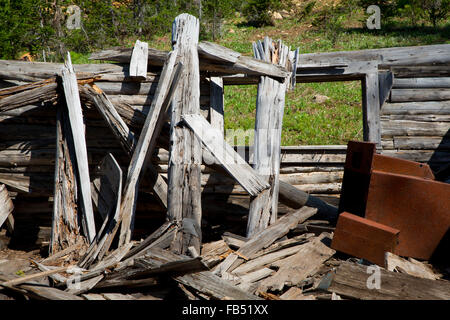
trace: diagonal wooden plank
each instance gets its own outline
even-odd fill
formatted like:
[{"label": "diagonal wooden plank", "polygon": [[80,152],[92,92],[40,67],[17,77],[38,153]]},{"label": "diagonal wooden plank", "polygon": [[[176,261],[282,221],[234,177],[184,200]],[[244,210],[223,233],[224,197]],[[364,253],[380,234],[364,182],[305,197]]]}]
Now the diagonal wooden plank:
[{"label": "diagonal wooden plank", "polygon": [[122,223],[121,228],[119,244],[122,245],[130,241],[133,228],[137,197],[137,191],[141,172],[150,158],[156,143],[156,140],[161,130],[167,109],[178,82],[181,73],[182,67],[181,63],[175,68],[178,50],[175,50],[170,53],[161,73],[154,99],[140,135],[139,140],[134,151],[129,168],[122,201],[121,208]]},{"label": "diagonal wooden plank", "polygon": [[211,126],[202,115],[196,114],[186,114],[181,117],[189,127],[202,142],[215,158],[225,169],[250,195],[255,196],[263,190],[269,187],[269,184],[263,180],[239,154],[226,142],[220,129]]}]

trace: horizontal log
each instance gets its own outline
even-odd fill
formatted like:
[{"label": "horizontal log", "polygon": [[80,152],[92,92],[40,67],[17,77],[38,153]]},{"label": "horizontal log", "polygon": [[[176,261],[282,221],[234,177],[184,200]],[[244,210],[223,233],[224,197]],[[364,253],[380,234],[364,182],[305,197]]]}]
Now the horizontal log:
[{"label": "horizontal log", "polygon": [[427,150],[425,149],[431,150],[429,149],[450,150],[450,136],[446,137],[394,137],[393,141],[395,149],[422,149]]},{"label": "horizontal log", "polygon": [[391,89],[390,102],[408,102],[429,101],[435,101],[450,100],[450,89]]},{"label": "horizontal log", "polygon": [[435,101],[431,101],[429,102],[416,102],[394,103],[385,103],[381,110],[381,115],[391,115],[427,115],[431,114],[436,115],[450,115],[450,101],[443,101],[439,102]]},{"label": "horizontal log", "polygon": [[[153,100],[153,95],[141,95],[135,94],[131,95],[121,94],[108,94],[108,97],[113,104],[127,104],[133,107],[142,106],[150,106]],[[200,96],[200,105],[209,105],[210,99],[209,95],[204,94]]]},{"label": "horizontal log", "polygon": [[450,76],[450,66],[446,65],[440,66],[395,66],[390,68],[394,74],[395,78],[401,78],[422,77],[439,77]]},{"label": "horizontal log", "polygon": [[395,66],[437,64],[448,64],[450,61],[450,44],[441,44],[437,45],[416,46],[361,50],[355,51],[342,51],[322,53],[317,53],[299,54],[299,60],[304,64],[335,64],[359,61],[364,61],[375,60],[382,66]]},{"label": "horizontal log", "polygon": [[450,115],[443,115],[428,114],[424,115],[381,115],[380,118],[381,121],[402,120],[416,121],[433,122],[450,122]]},{"label": "horizontal log", "polygon": [[426,78],[394,78],[393,85],[393,89],[402,88],[450,88],[450,77],[428,77]]},{"label": "horizontal log", "polygon": [[402,159],[413,161],[422,162],[426,162],[430,165],[437,164],[445,164],[450,162],[450,151],[422,150],[383,150],[382,153],[384,155],[395,157]]},{"label": "horizontal log", "polygon": [[391,120],[389,121],[381,121],[381,133],[383,138],[387,137],[398,136],[443,136],[449,133],[450,127],[450,123],[446,122],[425,122],[402,120]]}]

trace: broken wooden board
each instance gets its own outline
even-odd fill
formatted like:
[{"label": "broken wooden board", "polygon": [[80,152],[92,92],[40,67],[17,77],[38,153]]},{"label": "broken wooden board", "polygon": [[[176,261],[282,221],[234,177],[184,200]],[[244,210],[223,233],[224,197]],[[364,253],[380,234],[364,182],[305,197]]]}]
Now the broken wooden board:
[{"label": "broken wooden board", "polygon": [[[406,274],[392,272],[376,267],[378,269],[368,269],[370,267],[347,262],[342,262],[340,266],[338,267],[330,285],[325,289],[330,292],[334,292],[343,297],[347,297],[365,300],[450,300],[450,282],[443,280],[436,280],[422,279]],[[378,281],[377,274],[379,275]]]},{"label": "broken wooden board", "polygon": [[203,244],[201,251],[201,256],[205,264],[210,268],[218,263],[224,259],[228,254],[232,252],[230,248],[224,240],[220,240],[209,243]]},{"label": "broken wooden board", "polygon": [[296,287],[291,287],[291,288],[281,295],[280,298],[282,300],[316,300],[316,298],[314,296],[310,295],[304,295],[301,289],[300,289]]},{"label": "broken wooden board", "polygon": [[269,184],[264,181],[233,148],[225,141],[221,130],[212,127],[201,114],[186,114],[181,117],[189,127],[202,142],[206,148],[210,151],[217,161],[250,195],[255,196],[265,189],[269,187]]},{"label": "broken wooden board", "polygon": [[82,111],[80,99],[78,91],[78,83],[71,62],[70,53],[68,53],[67,59],[61,73],[63,88],[68,112],[68,116],[74,143],[74,150],[76,157],[76,167],[78,175],[78,187],[80,191],[80,206],[83,216],[83,225],[89,244],[94,240],[96,233],[92,204],[87,150]]},{"label": "broken wooden board", "polygon": [[295,286],[308,277],[314,274],[322,265],[326,261],[336,252],[322,242],[325,236],[319,236],[319,237],[308,243],[301,246],[296,254],[292,256],[275,262],[270,265],[273,267],[278,267],[278,271],[272,276],[266,279],[260,284],[259,291],[282,291],[285,285],[290,286]]},{"label": "broken wooden board", "polygon": [[64,105],[59,105],[57,109],[56,130],[56,153],[54,181],[52,230],[49,248],[49,254],[52,255],[62,250],[75,244],[79,241],[84,241],[84,237],[80,236],[79,216],[82,213],[78,210],[77,183],[75,167],[76,161],[74,141],[72,135],[69,124],[68,112]]},{"label": "broken wooden board", "polygon": [[214,269],[214,273],[223,274],[231,271],[239,265],[233,265],[240,256],[241,258],[241,264],[245,260],[251,259],[258,251],[271,245],[274,241],[288,233],[292,229],[312,216],[317,213],[317,209],[306,207],[300,209],[287,214],[282,217],[268,228],[257,233],[238,250],[237,252],[230,255]]},{"label": "broken wooden board", "polygon": [[145,80],[147,75],[148,53],[148,42],[143,42],[136,40],[131,57],[130,63],[129,70],[130,77],[135,78],[142,80]]},{"label": "broken wooden board", "polygon": [[410,258],[407,260],[396,255],[390,252],[386,252],[385,258],[386,268],[389,271],[396,271],[402,273],[404,273],[421,278],[426,279],[436,280],[441,277],[435,273],[429,266],[412,258]]}]

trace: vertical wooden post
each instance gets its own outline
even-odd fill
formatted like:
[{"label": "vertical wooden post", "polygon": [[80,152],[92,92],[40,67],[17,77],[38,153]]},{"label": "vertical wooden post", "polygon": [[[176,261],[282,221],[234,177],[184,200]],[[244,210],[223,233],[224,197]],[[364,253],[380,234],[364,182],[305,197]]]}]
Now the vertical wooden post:
[{"label": "vertical wooden post", "polygon": [[[0,227],[6,222],[8,229],[15,227],[10,225],[12,222],[12,225],[14,220],[12,217],[12,213],[14,206],[9,196],[8,191],[5,185],[4,184],[0,184]],[[8,231],[12,232],[11,230]]]},{"label": "vertical wooden post", "polygon": [[52,255],[59,251],[76,244],[78,242],[79,232],[77,202],[78,202],[77,191],[77,180],[74,168],[75,158],[72,135],[69,126],[67,112],[65,105],[60,104],[57,109],[56,130],[56,154],[54,184],[54,198],[52,228],[51,239],[49,249],[49,254]]},{"label": "vertical wooden post", "polygon": [[83,215],[83,225],[89,244],[94,240],[96,233],[91,196],[91,189],[89,173],[87,149],[85,135],[83,117],[76,76],[71,63],[70,53],[69,52],[62,71],[62,82],[67,106],[68,114],[74,145],[74,149],[76,157],[76,165],[79,181],[79,188],[81,195],[81,207]]},{"label": "vertical wooden post", "polygon": [[223,134],[224,130],[224,100],[223,93],[224,95],[223,79],[220,77],[211,77],[210,80],[210,121],[213,128],[219,129]]},{"label": "vertical wooden post", "polygon": [[363,137],[364,141],[372,142],[377,144],[377,147],[381,147],[380,117],[380,108],[379,85],[379,80],[378,73],[376,65],[374,68],[370,68],[366,74],[362,82],[363,122]]},{"label": "vertical wooden post", "polygon": [[[270,224],[276,221],[278,204],[280,152],[282,122],[284,110],[285,98],[285,92],[291,79],[286,78],[283,83],[268,77],[261,77],[258,88],[256,107],[255,137],[254,144],[254,169],[270,183],[270,188],[262,191],[259,195],[251,198],[247,228],[247,237],[251,237],[256,233],[264,229]],[[263,42],[254,43],[253,49],[255,58],[259,59],[286,67],[289,70],[293,68],[289,59],[289,48],[280,42],[282,41],[274,42],[266,36]]]},{"label": "vertical wooden post", "polygon": [[182,226],[171,246],[172,250],[179,253],[187,253],[189,247],[193,246],[200,253],[201,237],[201,170],[202,150],[201,141],[187,128],[178,126],[183,114],[200,114],[200,85],[199,62],[197,49],[199,32],[199,20],[188,14],[181,14],[175,18],[173,23],[172,36],[173,50],[177,49],[180,61],[184,66],[179,85],[176,91],[172,102],[170,139],[171,143],[168,173],[168,220],[179,222]]}]

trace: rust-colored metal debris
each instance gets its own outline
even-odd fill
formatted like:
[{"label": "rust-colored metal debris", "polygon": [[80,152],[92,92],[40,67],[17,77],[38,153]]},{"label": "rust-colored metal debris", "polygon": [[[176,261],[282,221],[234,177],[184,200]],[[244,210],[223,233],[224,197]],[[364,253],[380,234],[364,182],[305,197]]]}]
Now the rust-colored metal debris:
[{"label": "rust-colored metal debris", "polygon": [[381,266],[385,266],[385,252],[394,252],[398,243],[400,230],[381,224],[374,221],[351,214],[347,212],[343,212],[339,217],[331,246],[333,249],[365,259]]}]

